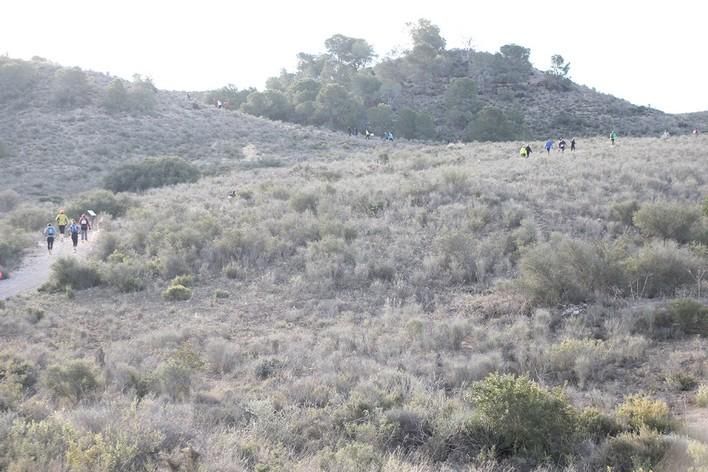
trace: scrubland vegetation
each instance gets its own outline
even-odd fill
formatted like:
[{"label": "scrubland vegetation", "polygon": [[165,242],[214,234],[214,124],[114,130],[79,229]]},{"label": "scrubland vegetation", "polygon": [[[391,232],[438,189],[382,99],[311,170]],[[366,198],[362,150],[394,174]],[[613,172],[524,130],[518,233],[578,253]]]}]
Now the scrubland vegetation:
[{"label": "scrubland vegetation", "polygon": [[[139,194],[115,194],[101,189],[72,197],[66,206],[91,204],[104,214],[103,228],[88,260],[57,260],[51,281],[39,293],[6,301],[0,308],[0,470],[353,471],[591,471],[706,470],[708,449],[705,433],[708,314],[705,273],[708,268],[708,176],[701,152],[705,137],[667,139],[627,139],[612,148],[603,140],[582,140],[579,152],[517,159],[518,143],[437,146],[378,142],[346,153],[280,161],[279,166],[255,166],[162,188],[141,188]],[[20,203],[9,193],[0,198],[11,216]]]}]

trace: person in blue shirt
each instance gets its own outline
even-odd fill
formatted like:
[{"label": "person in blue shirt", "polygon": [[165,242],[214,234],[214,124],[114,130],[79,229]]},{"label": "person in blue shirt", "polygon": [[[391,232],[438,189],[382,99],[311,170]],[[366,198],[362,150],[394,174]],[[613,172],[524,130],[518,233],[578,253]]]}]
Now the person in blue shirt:
[{"label": "person in blue shirt", "polygon": [[72,240],[73,248],[73,252],[76,252],[77,250],[78,241],[81,230],[80,226],[77,224],[75,219],[71,219],[71,224],[68,229],[69,229],[70,235]]},{"label": "person in blue shirt", "polygon": [[550,154],[551,149],[553,148],[553,144],[554,144],[553,140],[549,138],[546,142],[545,145],[545,149],[546,149],[548,154]]},{"label": "person in blue shirt", "polygon": [[57,231],[55,227],[50,223],[48,223],[47,226],[43,232],[43,235],[46,237],[48,252],[50,256],[52,253],[53,245]]}]

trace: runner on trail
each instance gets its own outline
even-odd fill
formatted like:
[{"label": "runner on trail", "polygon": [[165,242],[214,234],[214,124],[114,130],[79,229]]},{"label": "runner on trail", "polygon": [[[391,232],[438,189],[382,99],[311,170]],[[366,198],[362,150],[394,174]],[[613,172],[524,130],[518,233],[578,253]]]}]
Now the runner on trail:
[{"label": "runner on trail", "polygon": [[69,230],[73,246],[73,252],[75,253],[77,252],[77,248],[79,236],[79,234],[81,230],[80,226],[76,223],[76,220],[72,219],[71,221],[71,225],[69,226]]},{"label": "runner on trail", "polygon": [[56,234],[56,230],[52,224],[48,222],[47,226],[43,232],[43,235],[46,237],[48,252],[51,256],[52,253],[53,245]]},{"label": "runner on trail", "polygon": [[69,219],[65,214],[63,209],[61,209],[59,213],[56,217],[55,220],[58,226],[59,232],[61,234],[62,238],[62,242],[63,242],[65,234],[65,229],[66,227],[69,223]]},{"label": "runner on trail", "polygon": [[81,240],[84,241],[88,241],[88,237],[87,234],[88,230],[91,230],[91,227],[90,220],[86,214],[82,214],[79,220],[79,224],[81,229]]},{"label": "runner on trail", "polygon": [[613,130],[610,135],[611,145],[613,145],[614,147],[615,141],[617,138],[617,133]]},{"label": "runner on trail", "polygon": [[527,153],[527,157],[531,157],[530,156],[532,152],[532,150],[530,146],[531,145],[527,145],[526,148]]},{"label": "runner on trail", "polygon": [[566,145],[566,141],[562,138],[560,138],[558,146],[560,152],[564,153],[564,152]]},{"label": "runner on trail", "polygon": [[575,138],[572,138],[571,142],[571,146],[570,148],[571,152],[574,152],[576,149],[576,143]]},{"label": "runner on trail", "polygon": [[527,158],[528,156],[528,154],[526,146],[522,146],[520,149],[519,153],[521,158]]},{"label": "runner on trail", "polygon": [[554,144],[553,140],[549,138],[546,142],[545,145],[545,149],[546,149],[548,154],[550,154],[551,149],[553,148],[553,144]]}]

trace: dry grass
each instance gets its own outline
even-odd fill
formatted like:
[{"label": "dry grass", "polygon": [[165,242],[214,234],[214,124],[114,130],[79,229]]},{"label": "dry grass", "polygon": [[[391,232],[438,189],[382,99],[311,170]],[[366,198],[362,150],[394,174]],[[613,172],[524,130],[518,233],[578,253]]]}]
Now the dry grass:
[{"label": "dry grass", "polygon": [[[439,146],[372,144],[372,150],[352,152],[348,159],[317,158],[320,151],[282,166],[239,170],[186,185],[147,191],[124,216],[111,222],[105,251],[96,251],[98,272],[132,266],[143,290],[123,294],[119,284],[76,291],[73,300],[61,294],[39,294],[11,300],[0,311],[1,350],[27,364],[39,380],[31,385],[0,375],[0,439],[1,466],[48,466],[52,460],[71,460],[90,469],[98,453],[112,457],[114,469],[164,467],[171,461],[186,471],[196,463],[207,470],[374,470],[409,471],[446,470],[589,470],[591,461],[620,460],[621,447],[655,447],[647,457],[662,451],[667,438],[625,436],[604,443],[612,429],[597,418],[581,435],[607,454],[600,459],[584,448],[573,449],[570,456],[547,465],[486,446],[503,444],[478,423],[476,406],[467,400],[470,388],[493,372],[527,375],[544,388],[565,385],[567,397],[577,411],[592,405],[611,417],[628,394],[649,393],[676,413],[686,395],[666,381],[667,352],[705,384],[705,333],[659,338],[639,321],[666,308],[665,300],[643,300],[626,278],[612,290],[600,283],[573,306],[562,303],[541,304],[518,282],[521,262],[531,250],[552,243],[558,236],[592,246],[622,244],[621,274],[632,274],[631,258],[663,242],[650,240],[611,211],[616,202],[637,201],[637,207],[659,200],[697,206],[708,192],[708,175],[700,157],[707,139],[627,140],[612,149],[602,140],[583,140],[579,153],[517,159],[518,143]],[[61,400],[47,386],[47,372],[62,372],[82,359],[97,375],[89,394]],[[191,275],[191,297],[184,302],[160,297],[176,276]],[[688,263],[706,263],[684,244],[666,243],[666,251],[686,251]],[[672,288],[678,296],[697,296],[696,282],[689,280]],[[35,441],[54,444],[54,457],[33,456]],[[567,272],[582,281],[589,277],[580,265]],[[236,187],[238,197],[228,200],[227,193]]]}]

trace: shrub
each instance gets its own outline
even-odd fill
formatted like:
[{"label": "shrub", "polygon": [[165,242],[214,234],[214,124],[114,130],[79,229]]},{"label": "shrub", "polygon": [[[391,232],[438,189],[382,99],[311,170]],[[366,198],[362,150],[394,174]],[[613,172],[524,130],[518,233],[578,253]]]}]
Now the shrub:
[{"label": "shrub", "polygon": [[473,385],[470,395],[484,424],[498,435],[498,441],[495,446],[498,453],[524,456],[539,460],[549,457],[558,460],[572,451],[575,445],[576,414],[560,390],[545,390],[527,377],[517,377],[510,375],[491,374],[484,380]]},{"label": "shrub", "polygon": [[47,210],[31,206],[27,206],[23,205],[10,212],[7,219],[10,225],[15,228],[19,228],[28,231],[36,231],[43,230],[48,222],[52,222],[54,219],[52,214]]},{"label": "shrub", "polygon": [[11,230],[11,228],[4,225],[5,224],[0,224],[0,235],[14,234],[12,238],[4,237],[0,238],[0,266],[9,268],[13,267],[21,261],[24,250],[31,243],[28,237]]},{"label": "shrub", "polygon": [[50,367],[44,372],[43,380],[45,385],[53,394],[57,398],[62,399],[66,399],[77,404],[83,398],[93,394],[98,388],[99,384],[97,377],[92,366],[86,362],[81,360],[69,361],[65,366],[55,365]]},{"label": "shrub", "polygon": [[645,236],[660,238],[664,241],[672,239],[680,243],[684,243],[688,242],[693,238],[694,230],[694,226],[699,220],[701,216],[700,208],[694,207],[689,207],[683,204],[677,203],[656,203],[643,205],[634,215],[633,222]]},{"label": "shrub", "polygon": [[20,401],[25,393],[32,390],[37,380],[37,373],[35,367],[27,361],[10,354],[6,354],[0,353],[0,411],[11,409],[16,403]]},{"label": "shrub", "polygon": [[637,297],[647,297],[652,298],[662,296],[673,296],[678,289],[685,286],[693,281],[689,272],[695,265],[694,256],[688,248],[678,248],[674,242],[664,244],[651,243],[645,246],[636,254],[630,257],[625,263],[629,284],[629,289],[632,296]]},{"label": "shrub", "polygon": [[116,288],[121,292],[125,293],[141,291],[145,288],[146,279],[149,275],[145,265],[134,259],[128,259],[128,260],[110,264],[102,271],[102,280],[108,285]]},{"label": "shrub", "polygon": [[291,205],[293,209],[300,213],[302,213],[308,210],[316,214],[319,201],[319,197],[313,193],[299,193],[291,196]]},{"label": "shrub", "polygon": [[664,401],[659,400],[655,400],[643,395],[631,395],[618,407],[617,412],[618,416],[624,419],[633,431],[638,432],[643,428],[648,428],[661,433],[670,431],[674,426],[673,421],[670,416],[669,407]]},{"label": "shrub", "polygon": [[658,309],[646,316],[638,320],[636,327],[638,331],[644,332],[656,338],[679,338],[685,335],[695,335],[708,336],[708,306],[691,299],[678,299],[672,301],[666,306]]},{"label": "shrub", "polygon": [[65,454],[69,443],[76,433],[69,425],[51,418],[40,421],[29,421],[17,420],[13,423],[8,440],[10,465],[9,470],[14,471],[35,471],[66,470],[64,463]]},{"label": "shrub", "polygon": [[[0,212],[7,212],[13,210],[20,203],[21,199],[19,194],[13,190],[8,189],[6,190],[0,191]],[[0,142],[0,158],[2,158],[2,146]]]},{"label": "shrub", "polygon": [[189,274],[182,274],[184,275],[179,275],[173,278],[169,284],[173,286],[180,285],[187,287],[192,287],[194,282],[194,277]]},{"label": "shrub", "polygon": [[86,74],[78,67],[67,69],[59,69],[55,74],[52,86],[52,99],[53,103],[60,107],[71,108],[83,106],[89,102],[91,90]]},{"label": "shrub", "polygon": [[620,289],[623,284],[623,274],[620,262],[623,257],[623,249],[618,245],[610,246],[599,243],[594,245],[584,241],[558,236],[554,236],[550,242],[535,246],[523,255],[520,263],[521,271],[520,282],[534,302],[552,305],[560,303],[576,303],[591,300],[599,293],[611,293]]},{"label": "shrub", "polygon": [[49,283],[50,288],[56,290],[61,290],[68,286],[76,290],[82,290],[94,287],[100,285],[102,282],[98,269],[94,266],[82,261],[72,258],[59,258],[52,266],[52,276]]},{"label": "shrub", "polygon": [[75,196],[68,205],[65,212],[70,215],[79,215],[89,210],[99,213],[106,213],[114,217],[118,217],[123,216],[126,212],[134,203],[131,199],[126,196],[117,196],[113,193],[107,190],[95,190]]},{"label": "shrub", "polygon": [[633,225],[634,221],[633,219],[635,214],[639,208],[639,204],[633,200],[628,200],[630,201],[617,202],[612,205],[610,213],[610,220],[617,221],[628,227]]},{"label": "shrub", "polygon": [[578,417],[578,430],[581,436],[598,443],[604,441],[609,436],[614,436],[623,431],[622,425],[614,418],[605,414],[594,408],[587,408],[582,411]]},{"label": "shrub", "polygon": [[138,451],[137,439],[133,437],[128,437],[126,433],[122,433],[116,438],[111,438],[101,433],[90,433],[72,437],[69,441],[66,457],[70,470],[78,472],[109,472],[127,470],[131,470],[130,464],[134,459]]},{"label": "shrub", "polygon": [[107,188],[115,192],[122,192],[127,191],[138,192],[153,188],[181,183],[196,182],[200,175],[199,170],[184,159],[177,157],[163,157],[159,158],[148,158],[141,162],[122,165],[105,177],[104,182]]},{"label": "shrub", "polygon": [[695,403],[700,407],[704,408],[708,408],[708,384],[701,384],[698,389],[695,395]]},{"label": "shrub", "polygon": [[621,472],[650,471],[655,465],[659,463],[668,451],[670,443],[667,437],[661,435],[654,431],[643,431],[639,433],[623,433],[615,437],[609,438],[601,447],[594,461],[597,470],[611,470],[615,472]]},{"label": "shrub", "polygon": [[162,292],[162,298],[169,301],[184,301],[189,300],[192,296],[192,290],[182,285],[170,285],[166,290]]},{"label": "shrub", "polygon": [[191,391],[193,368],[177,359],[171,359],[161,365],[159,369],[156,377],[159,384],[160,391],[174,401],[185,400],[189,398]]}]

